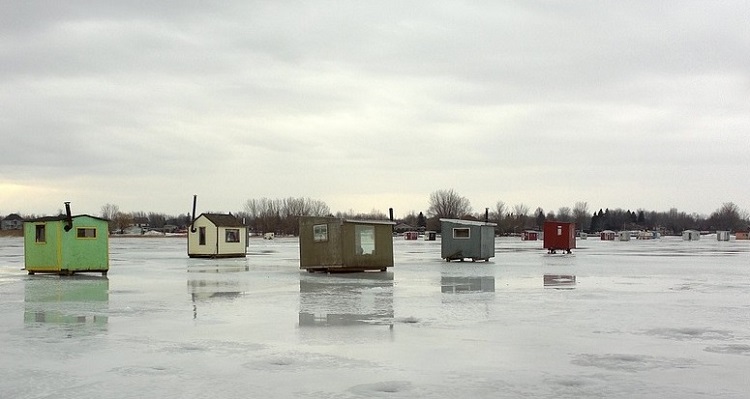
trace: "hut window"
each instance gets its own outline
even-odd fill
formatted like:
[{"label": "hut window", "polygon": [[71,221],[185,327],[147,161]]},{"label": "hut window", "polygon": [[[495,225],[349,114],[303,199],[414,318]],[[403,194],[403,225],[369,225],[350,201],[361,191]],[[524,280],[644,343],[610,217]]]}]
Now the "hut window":
[{"label": "hut window", "polygon": [[355,247],[358,255],[372,255],[375,251],[375,232],[374,226],[368,225],[361,225],[357,224],[359,225],[355,225]]},{"label": "hut window", "polygon": [[46,243],[46,229],[44,224],[40,224],[35,226],[35,242],[40,243]]},{"label": "hut window", "polygon": [[96,238],[96,228],[77,228],[77,238]]},{"label": "hut window", "polygon": [[453,238],[460,239],[469,239],[470,237],[470,229],[468,228],[454,228],[453,231]]},{"label": "hut window", "polygon": [[314,225],[313,228],[314,242],[326,242],[328,241],[328,237],[327,224],[322,224],[318,225]]},{"label": "hut window", "polygon": [[199,245],[206,245],[206,228],[204,227],[199,227]]},{"label": "hut window", "polygon": [[225,236],[226,242],[228,242],[235,243],[240,242],[240,238],[239,229],[227,229],[226,232],[226,238]]}]

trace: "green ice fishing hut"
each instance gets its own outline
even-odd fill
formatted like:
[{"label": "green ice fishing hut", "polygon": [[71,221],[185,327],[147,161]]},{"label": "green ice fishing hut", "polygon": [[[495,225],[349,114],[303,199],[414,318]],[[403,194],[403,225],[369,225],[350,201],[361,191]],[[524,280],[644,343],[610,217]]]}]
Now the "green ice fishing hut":
[{"label": "green ice fishing hut", "polygon": [[109,267],[109,229],[107,220],[87,215],[71,216],[69,203],[66,202],[66,215],[47,217],[24,221],[24,246],[25,268],[29,274],[42,273],[51,273],[63,275],[70,275],[80,272],[99,272],[103,275],[107,274]]}]

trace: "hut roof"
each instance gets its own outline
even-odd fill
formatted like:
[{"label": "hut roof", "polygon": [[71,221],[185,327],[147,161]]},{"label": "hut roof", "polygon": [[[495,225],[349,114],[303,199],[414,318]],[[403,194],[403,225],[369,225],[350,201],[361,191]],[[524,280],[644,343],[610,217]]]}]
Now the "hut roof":
[{"label": "hut roof", "polygon": [[396,225],[396,223],[392,221],[388,220],[371,220],[349,219],[344,219],[344,222],[350,223],[369,224],[373,224],[392,225]]},{"label": "hut roof", "polygon": [[[59,221],[63,221],[67,219],[67,215],[59,215],[57,216],[47,216],[41,217],[34,219],[27,220],[27,222],[42,222]],[[78,215],[74,215],[70,218],[75,219],[81,217],[87,217],[104,221],[108,221],[109,220],[99,217],[93,216],[86,214],[82,214]]]},{"label": "hut roof", "polygon": [[200,216],[204,216],[216,226],[225,227],[247,227],[242,224],[240,220],[230,213],[231,214],[204,213]]}]

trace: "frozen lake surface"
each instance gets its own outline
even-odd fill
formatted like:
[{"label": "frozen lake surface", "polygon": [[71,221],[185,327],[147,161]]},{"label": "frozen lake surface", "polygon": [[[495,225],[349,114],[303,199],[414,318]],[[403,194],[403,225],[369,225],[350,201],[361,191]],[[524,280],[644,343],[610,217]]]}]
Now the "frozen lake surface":
[{"label": "frozen lake surface", "polygon": [[394,240],[395,266],[385,273],[331,275],[300,272],[297,239],[251,240],[246,259],[202,260],[187,258],[185,238],[111,238],[109,277],[26,275],[23,269],[23,244],[21,238],[0,238],[0,398],[11,398],[381,398],[748,398],[750,393],[750,241],[718,242],[710,236],[692,243],[669,237],[653,241],[605,242],[596,239],[580,240],[572,255],[547,255],[539,242],[523,242],[516,238],[496,239],[496,257],[489,262],[445,262],[440,259],[440,242]]}]

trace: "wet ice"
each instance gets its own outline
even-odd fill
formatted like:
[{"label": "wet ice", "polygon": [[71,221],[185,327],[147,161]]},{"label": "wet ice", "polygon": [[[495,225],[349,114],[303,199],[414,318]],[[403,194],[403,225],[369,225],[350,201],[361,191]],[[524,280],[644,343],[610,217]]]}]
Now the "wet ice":
[{"label": "wet ice", "polygon": [[539,242],[523,242],[515,238],[496,239],[496,257],[487,263],[441,261],[440,242],[394,240],[395,266],[386,273],[334,275],[300,272],[296,239],[251,240],[247,259],[188,259],[184,241],[176,238],[111,239],[109,276],[27,276],[23,271],[23,248],[21,239],[0,238],[0,391],[3,397],[25,398],[108,397],[436,397],[746,397],[746,370],[750,367],[749,242],[700,240],[692,243],[668,237],[661,240],[620,242],[580,241],[573,255],[547,255]]}]

